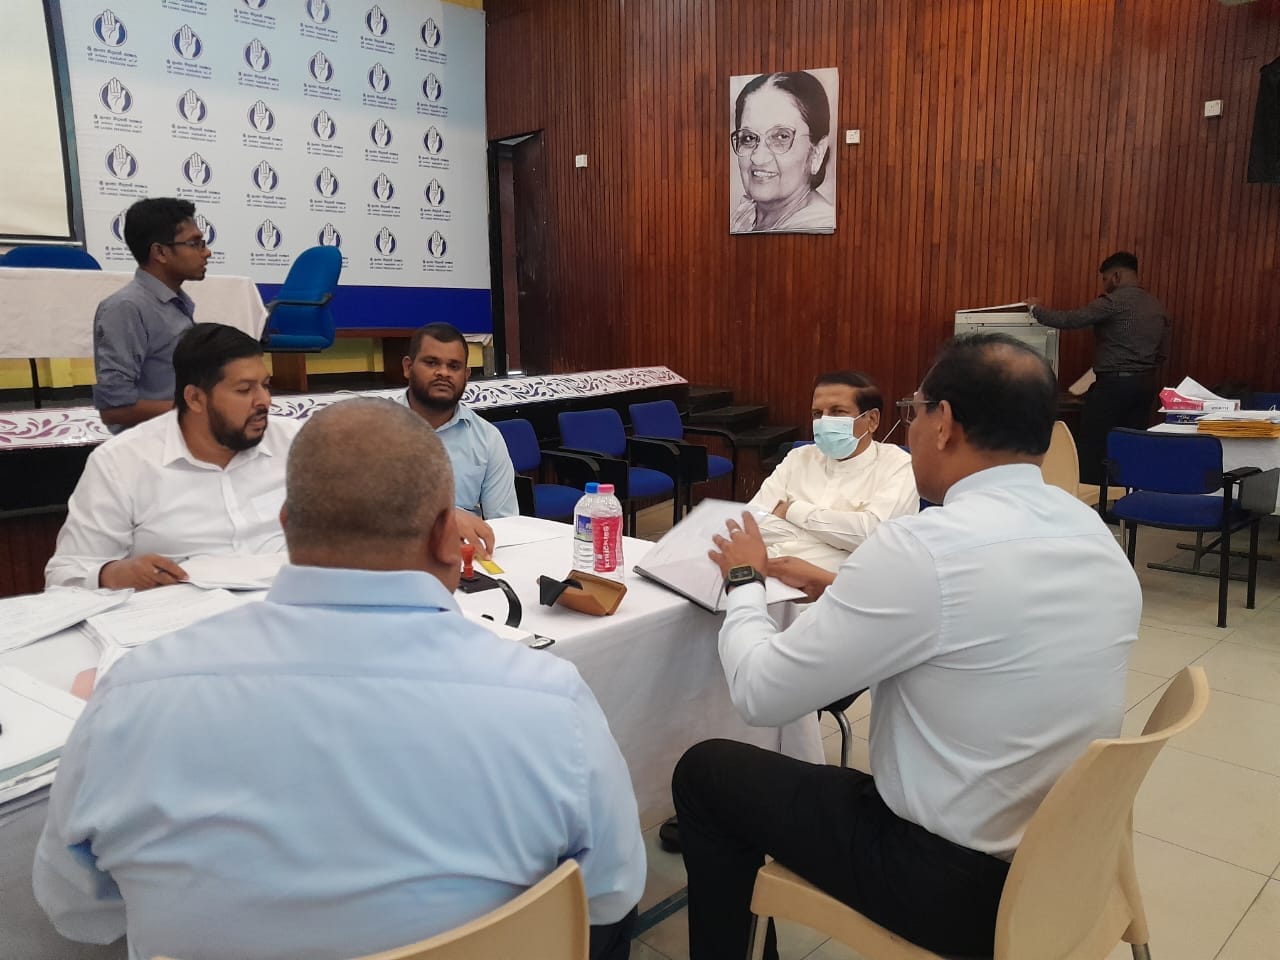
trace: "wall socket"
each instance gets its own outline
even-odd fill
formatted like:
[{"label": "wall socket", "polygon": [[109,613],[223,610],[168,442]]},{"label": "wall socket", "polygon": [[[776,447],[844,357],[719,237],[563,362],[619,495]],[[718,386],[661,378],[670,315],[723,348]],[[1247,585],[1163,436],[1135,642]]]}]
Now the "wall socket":
[{"label": "wall socket", "polygon": [[845,131],[845,144],[860,144],[861,140],[861,133],[860,129],[850,129]]},{"label": "wall socket", "polygon": [[584,169],[588,167],[588,154],[579,154],[575,156],[575,168]]},{"label": "wall socket", "polygon": [[1204,107],[1203,114],[1205,118],[1214,117],[1220,117],[1223,112],[1223,101],[1218,99],[1204,101]]}]

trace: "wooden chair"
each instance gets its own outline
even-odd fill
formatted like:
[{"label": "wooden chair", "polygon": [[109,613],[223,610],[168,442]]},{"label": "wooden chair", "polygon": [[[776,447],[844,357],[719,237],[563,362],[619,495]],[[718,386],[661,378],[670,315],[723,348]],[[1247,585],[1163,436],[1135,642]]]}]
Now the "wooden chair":
[{"label": "wooden chair", "polygon": [[1073,436],[1065,423],[1059,420],[1054,423],[1050,444],[1041,467],[1045,483],[1059,487],[1075,497],[1080,497],[1079,466],[1078,456]]},{"label": "wooden chair", "polygon": [[[1146,773],[1167,741],[1196,723],[1208,704],[1208,683],[1202,667],[1188,667],[1175,677],[1138,738],[1096,740],[1054,785],[1029,823],[1006,880],[997,916],[994,960],[1102,960],[1121,939],[1131,944],[1135,960],[1150,960],[1148,928],[1136,876],[1132,850],[1132,805]],[[791,920],[823,932],[871,960],[943,960],[862,916],[773,861],[758,872],[751,908],[756,917],[751,956],[759,960],[765,943],[760,920],[769,917]]]},{"label": "wooden chair", "polygon": [[504,905],[455,929],[407,946],[366,956],[362,960],[521,960],[534,955],[551,960],[587,960],[589,941],[588,905],[581,874],[576,861],[568,860],[539,882]]}]

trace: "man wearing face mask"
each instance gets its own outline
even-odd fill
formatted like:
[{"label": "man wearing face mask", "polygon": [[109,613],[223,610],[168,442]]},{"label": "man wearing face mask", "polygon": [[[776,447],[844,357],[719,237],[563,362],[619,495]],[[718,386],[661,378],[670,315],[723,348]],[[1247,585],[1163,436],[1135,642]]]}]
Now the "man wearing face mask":
[{"label": "man wearing face mask", "polygon": [[771,514],[759,524],[771,559],[782,558],[808,562],[832,573],[885,520],[918,512],[919,500],[911,468],[910,456],[898,446],[874,442],[884,405],[880,390],[867,375],[853,371],[838,371],[817,377],[812,402],[814,444],[794,448],[763,484],[750,505]]}]

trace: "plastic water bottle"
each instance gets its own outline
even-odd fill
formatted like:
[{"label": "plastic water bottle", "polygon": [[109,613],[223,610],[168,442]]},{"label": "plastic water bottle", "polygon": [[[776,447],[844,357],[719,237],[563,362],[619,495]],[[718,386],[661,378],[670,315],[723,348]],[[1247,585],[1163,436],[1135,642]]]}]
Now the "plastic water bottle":
[{"label": "plastic water bottle", "polygon": [[592,529],[594,505],[598,498],[598,483],[590,482],[585,485],[585,492],[574,507],[574,528],[573,569],[590,572],[594,570],[594,542]]},{"label": "plastic water bottle", "polygon": [[624,580],[623,544],[622,539],[623,517],[622,505],[614,493],[614,485],[601,483],[598,488],[598,495],[594,502],[591,529],[594,547],[594,571],[597,575],[617,580]]}]

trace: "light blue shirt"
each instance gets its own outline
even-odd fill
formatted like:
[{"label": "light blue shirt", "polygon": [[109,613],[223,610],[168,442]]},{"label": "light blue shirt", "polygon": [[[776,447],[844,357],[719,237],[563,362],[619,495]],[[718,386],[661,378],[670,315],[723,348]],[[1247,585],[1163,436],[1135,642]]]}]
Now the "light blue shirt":
[{"label": "light blue shirt", "polygon": [[157,278],[139,268],[131,282],[99,303],[94,320],[94,354],[96,383],[93,389],[94,405],[99,409],[129,406],[141,400],[174,400],[175,384],[172,356],[178,341],[194,324],[194,301],[183,291],[173,291]]},{"label": "light blue shirt", "polygon": [[[436,430],[450,458],[454,474],[455,507],[491,519],[518,515],[519,510],[515,486],[515,471],[506,444],[497,428],[460,402],[452,417]],[[408,406],[407,392],[398,396],[399,402]]]},{"label": "light blue shirt", "polygon": [[409,944],[481,915],[528,887],[569,857],[582,867],[593,925],[617,922],[639,901],[647,865],[629,773],[596,700],[571,663],[494,636],[464,617],[440,581],[422,572],[374,572],[284,566],[266,600],[243,606],[132,651],[103,678],[64,748],[33,870],[36,897],[64,937],[103,944],[128,933],[131,958],[171,955],[189,960],[335,960]]}]

